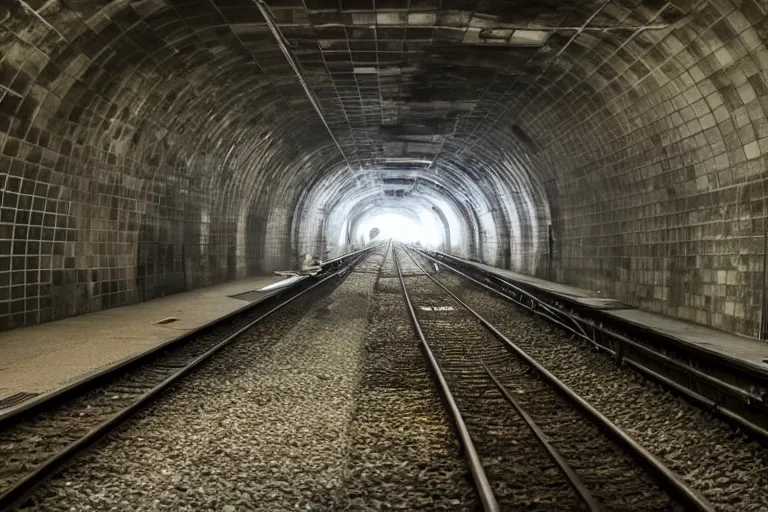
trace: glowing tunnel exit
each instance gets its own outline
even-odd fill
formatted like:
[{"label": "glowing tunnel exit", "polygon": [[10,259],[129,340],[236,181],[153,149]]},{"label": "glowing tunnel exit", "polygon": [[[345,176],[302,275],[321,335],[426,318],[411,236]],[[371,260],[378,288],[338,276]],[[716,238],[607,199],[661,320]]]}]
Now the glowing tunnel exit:
[{"label": "glowing tunnel exit", "polygon": [[354,227],[353,235],[355,240],[363,242],[375,241],[392,239],[399,242],[418,244],[423,246],[437,248],[443,241],[445,227],[432,212],[423,210],[419,211],[394,211],[384,212],[378,210],[360,218]]}]

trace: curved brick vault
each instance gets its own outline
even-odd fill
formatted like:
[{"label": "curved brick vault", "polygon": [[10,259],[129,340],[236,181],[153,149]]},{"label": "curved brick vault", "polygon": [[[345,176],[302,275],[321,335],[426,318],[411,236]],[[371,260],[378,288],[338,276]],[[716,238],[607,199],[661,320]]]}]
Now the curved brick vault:
[{"label": "curved brick vault", "polygon": [[433,215],[443,227],[441,248],[488,263],[592,289],[646,309],[752,336],[759,326],[763,284],[768,88],[768,4],[763,0],[275,0],[266,2],[335,138],[328,132],[255,3],[243,0],[7,0],[0,7],[0,329],[32,324],[295,265],[302,255],[349,251],[355,227],[378,210]]}]

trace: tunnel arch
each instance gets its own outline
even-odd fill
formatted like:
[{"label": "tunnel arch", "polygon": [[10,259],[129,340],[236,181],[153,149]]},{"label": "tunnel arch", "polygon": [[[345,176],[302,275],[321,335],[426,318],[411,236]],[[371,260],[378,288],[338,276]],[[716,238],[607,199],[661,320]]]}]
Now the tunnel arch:
[{"label": "tunnel arch", "polygon": [[618,0],[536,4],[522,0],[398,2],[367,8],[322,1],[267,3],[324,118],[320,118],[256,5],[244,0],[11,1],[0,6],[0,328],[33,324],[295,265],[302,251],[343,251],[334,235],[345,213],[373,197],[387,208],[387,180],[419,177],[418,207],[460,220],[451,223],[451,252],[494,265],[604,292],[637,307],[753,336],[762,318],[764,281],[766,109],[766,6],[755,0]]},{"label": "tunnel arch", "polygon": [[[318,181],[305,192],[297,205],[293,224],[294,242],[303,254],[311,248],[316,252],[325,252],[311,245],[322,237],[327,243],[338,238],[335,234],[321,234],[318,230],[323,218],[328,219],[327,226],[336,230],[346,220],[354,219],[353,210],[361,202],[381,200],[386,206],[397,200],[395,193],[408,197],[413,195],[431,198],[431,203],[424,203],[423,209],[430,210],[442,195],[446,198],[441,207],[442,212],[451,211],[453,219],[460,219],[461,227],[452,238],[457,243],[451,248],[454,252],[468,256],[480,257],[492,263],[510,265],[510,261],[502,262],[503,255],[511,256],[511,246],[486,243],[486,254],[470,254],[470,246],[477,246],[481,227],[487,239],[512,241],[516,248],[513,255],[517,257],[514,268],[534,273],[536,259],[541,248],[541,237],[537,235],[543,228],[539,224],[547,222],[548,205],[535,205],[535,201],[544,201],[543,196],[529,197],[519,203],[510,197],[514,194],[519,197],[535,189],[532,182],[523,182],[490,166],[481,180],[476,173],[474,181],[454,165],[420,174],[418,169],[380,169],[375,176],[378,187],[363,188],[355,187],[350,178],[337,178],[344,173],[341,165],[336,172],[326,172],[327,181]],[[483,218],[468,215],[468,210],[459,206],[461,201],[471,202],[471,211],[483,213]],[[526,226],[511,235],[506,220],[509,216],[513,218],[515,226]],[[326,249],[334,254],[346,248]],[[523,211],[518,216],[518,207]],[[536,240],[525,238],[535,236]],[[306,230],[303,235],[300,229]]]}]

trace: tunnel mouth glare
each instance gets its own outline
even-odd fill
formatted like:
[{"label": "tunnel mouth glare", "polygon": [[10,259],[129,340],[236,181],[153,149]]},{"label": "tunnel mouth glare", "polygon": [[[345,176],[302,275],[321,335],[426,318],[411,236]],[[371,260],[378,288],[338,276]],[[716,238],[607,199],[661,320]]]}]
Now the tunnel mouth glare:
[{"label": "tunnel mouth glare", "polygon": [[394,213],[379,213],[368,217],[358,224],[355,236],[358,241],[362,236],[366,242],[370,241],[369,234],[374,228],[378,228],[379,234],[371,241],[382,241],[391,239],[396,242],[411,244],[417,244],[427,247],[437,248],[441,242],[441,228],[435,221],[434,216],[420,214],[415,218],[409,215]]}]

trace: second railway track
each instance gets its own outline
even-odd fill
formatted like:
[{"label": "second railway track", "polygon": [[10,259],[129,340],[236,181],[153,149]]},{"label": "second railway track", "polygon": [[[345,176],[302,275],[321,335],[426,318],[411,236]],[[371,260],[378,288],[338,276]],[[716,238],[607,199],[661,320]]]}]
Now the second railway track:
[{"label": "second railway track", "polygon": [[349,267],[356,265],[365,254],[357,256],[349,266],[344,266],[310,285],[301,287],[289,297],[272,297],[261,306],[226,319],[190,337],[183,339],[124,368],[118,367],[101,378],[85,383],[78,392],[51,397],[33,409],[3,420],[0,427],[0,510],[5,510],[19,504],[36,485],[55,472],[79,453],[122,423],[173,383],[228,345],[246,331],[254,331],[275,333],[285,331],[294,325],[296,317],[321,295],[325,294],[339,282],[335,277],[343,276]]},{"label": "second railway track", "polygon": [[[414,324],[421,333],[424,352],[434,357],[447,389],[442,391],[446,403],[453,401],[461,417],[453,419],[458,431],[465,429],[468,439],[462,442],[467,459],[475,458],[474,479],[486,510],[542,509],[551,510],[713,510],[709,504],[639,447],[629,451],[615,443],[616,427],[584,416],[582,408],[574,407],[573,398],[540,377],[529,362],[514,357],[495,333],[466,306],[429,276],[405,248],[398,247],[394,254],[406,298],[411,304]],[[512,401],[533,420],[542,435],[539,440],[512,406]],[[561,459],[560,467],[544,448],[547,444]],[[610,440],[605,431],[614,435]]]}]

